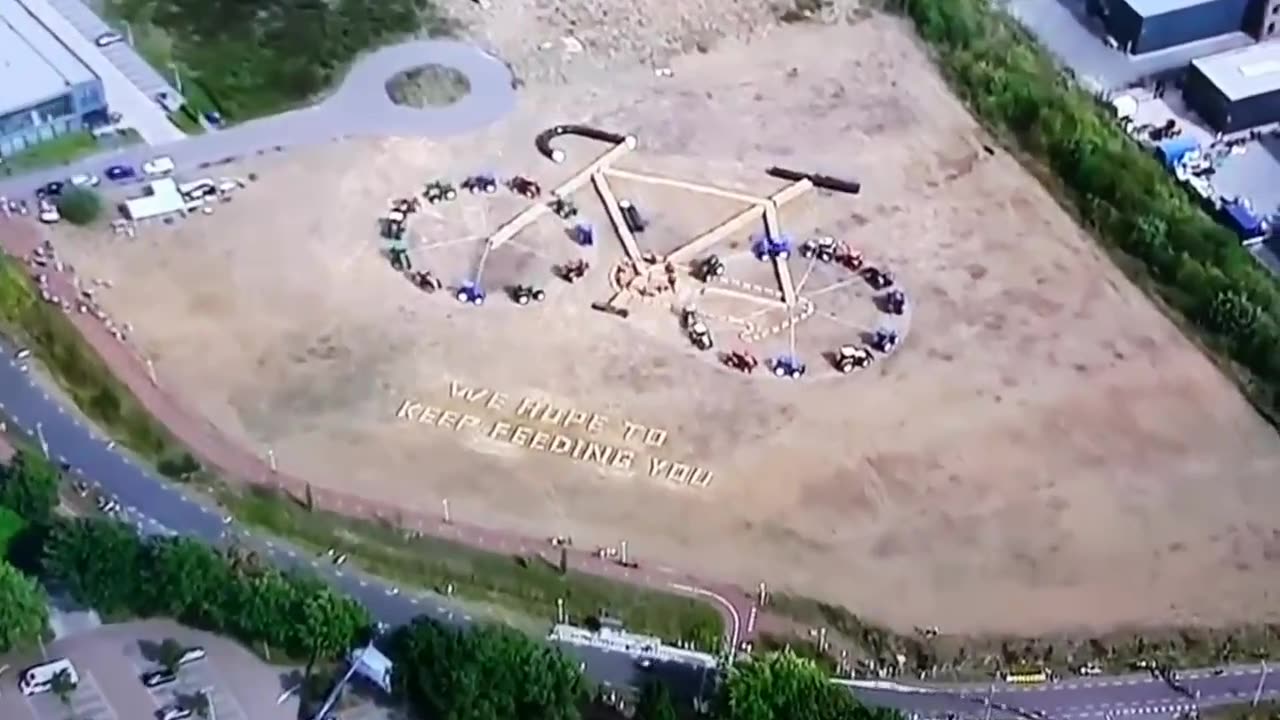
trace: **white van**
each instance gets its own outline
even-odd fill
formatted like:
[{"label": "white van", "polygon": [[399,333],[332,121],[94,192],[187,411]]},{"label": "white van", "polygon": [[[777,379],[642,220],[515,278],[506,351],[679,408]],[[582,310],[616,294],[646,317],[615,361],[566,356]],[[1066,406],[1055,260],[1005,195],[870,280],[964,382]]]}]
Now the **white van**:
[{"label": "white van", "polygon": [[177,168],[172,158],[168,156],[160,156],[151,159],[143,163],[142,170],[146,175],[158,177],[167,175],[173,172]]},{"label": "white van", "polygon": [[53,679],[61,673],[66,672],[71,685],[75,687],[79,681],[78,674],[73,664],[67,658],[60,658],[42,664],[30,667],[23,671],[19,679],[19,688],[23,695],[28,696],[49,692],[53,689]]}]

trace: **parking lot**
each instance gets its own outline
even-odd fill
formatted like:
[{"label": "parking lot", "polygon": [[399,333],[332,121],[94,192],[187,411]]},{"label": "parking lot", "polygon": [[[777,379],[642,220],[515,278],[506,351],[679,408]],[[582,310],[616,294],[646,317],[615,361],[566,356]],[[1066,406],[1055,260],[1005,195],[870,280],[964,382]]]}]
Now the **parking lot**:
[{"label": "parking lot", "polygon": [[[164,621],[148,621],[105,626],[48,644],[45,655],[50,659],[66,657],[75,665],[80,682],[66,704],[52,692],[25,698],[16,687],[21,670],[43,661],[38,655],[0,657],[0,667],[10,666],[0,677],[0,718],[7,720],[135,720],[155,719],[160,708],[174,703],[188,705],[199,695],[207,692],[218,720],[295,720],[297,712],[296,699],[276,705],[293,668],[273,668],[229,640]],[[206,649],[208,657],[180,668],[175,683],[153,689],[144,687],[139,676],[159,667],[153,660],[155,649],[167,638],[173,638],[186,647],[199,646]]]}]

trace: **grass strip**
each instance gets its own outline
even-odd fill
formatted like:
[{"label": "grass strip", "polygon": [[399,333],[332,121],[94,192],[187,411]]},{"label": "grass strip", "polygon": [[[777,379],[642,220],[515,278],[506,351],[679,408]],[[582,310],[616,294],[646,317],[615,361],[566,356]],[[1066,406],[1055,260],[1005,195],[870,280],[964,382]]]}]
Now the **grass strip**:
[{"label": "grass strip", "polygon": [[263,487],[246,493],[216,493],[236,517],[249,524],[294,541],[319,554],[332,547],[337,553],[346,553],[375,575],[444,593],[451,587],[455,596],[502,607],[551,622],[557,615],[557,599],[562,599],[569,622],[589,625],[603,615],[621,620],[628,629],[688,643],[705,650],[717,650],[724,632],[721,616],[708,604],[691,598],[617,582],[569,569],[565,572],[540,557],[507,556],[476,549],[448,540],[411,534],[388,524],[352,518],[321,510],[307,510],[302,504]]}]

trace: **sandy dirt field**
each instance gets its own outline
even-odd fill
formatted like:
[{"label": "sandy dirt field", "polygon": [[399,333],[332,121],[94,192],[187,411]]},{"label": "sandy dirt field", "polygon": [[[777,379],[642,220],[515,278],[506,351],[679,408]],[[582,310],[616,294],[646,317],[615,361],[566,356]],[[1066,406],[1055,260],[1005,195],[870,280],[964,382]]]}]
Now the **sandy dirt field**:
[{"label": "sandy dirt field", "polygon": [[[986,153],[982,134],[899,24],[877,18],[851,27],[792,27],[748,47],[729,42],[673,62],[673,79],[639,68],[595,88],[527,88],[519,117],[476,136],[440,145],[409,139],[339,145],[259,163],[262,179],[212,216],[144,229],[135,240],[64,230],[57,240],[81,270],[116,281],[100,300],[135,328],[134,339],[155,362],[159,376],[227,433],[274,453],[283,467],[320,485],[431,512],[447,497],[456,516],[539,535],[566,534],[582,547],[627,540],[638,559],[750,585],[762,579],[901,626],[935,624],[950,630],[1034,631],[1135,622],[1220,621],[1274,615],[1280,583],[1280,442],[1221,375],[1109,262],[1034,181],[1002,152]],[[432,180],[484,171],[533,174],[548,188],[602,148],[566,139],[566,165],[555,167],[535,154],[532,135],[552,123],[578,120],[638,135],[641,146],[618,167],[706,180],[760,194],[782,186],[761,172],[772,163],[860,178],[861,197],[810,194],[782,211],[782,222],[796,237],[832,233],[895,272],[912,299],[909,334],[899,352],[859,375],[838,377],[819,356],[879,322],[867,287],[830,267],[815,268],[802,291],[818,308],[796,331],[796,346],[814,371],[799,383],[735,374],[688,346],[669,308],[644,306],[625,322],[588,309],[608,294],[603,273],[619,253],[589,186],[574,198],[602,231],[597,247],[582,251],[550,217],[486,259],[489,304],[475,309],[413,288],[380,258],[375,220],[393,198]],[[474,271],[482,235],[524,205],[504,193],[430,208],[413,220],[414,260],[452,284]],[[617,180],[613,188],[653,217],[645,245],[661,252],[729,215],[737,205]],[[721,248],[736,278],[771,283],[769,268],[744,256],[746,232]],[[546,303],[520,308],[500,297],[502,286],[520,281],[547,288]],[[572,286],[551,278],[550,266],[579,257],[594,266],[586,281]],[[752,302],[698,298],[710,312],[741,317],[760,311]],[[559,429],[519,416],[522,398],[553,406]],[[786,350],[787,338],[775,335],[754,349],[762,356]],[[727,322],[712,322],[722,347],[740,346]],[[667,460],[701,468],[671,475]]]}]

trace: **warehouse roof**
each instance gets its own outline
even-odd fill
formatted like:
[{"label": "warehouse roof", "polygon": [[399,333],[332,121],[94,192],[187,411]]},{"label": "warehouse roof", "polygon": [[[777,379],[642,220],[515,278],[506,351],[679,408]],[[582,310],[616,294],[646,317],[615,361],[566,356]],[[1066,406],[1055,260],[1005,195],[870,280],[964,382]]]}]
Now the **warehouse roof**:
[{"label": "warehouse roof", "polygon": [[1280,89],[1280,42],[1270,41],[1193,60],[1192,65],[1196,68],[1231,101],[1262,95]]},{"label": "warehouse roof", "polygon": [[18,0],[0,0],[0,78],[0,115],[24,109],[62,94],[72,85],[92,80],[96,75]]},{"label": "warehouse roof", "polygon": [[1144,18],[1156,16],[1211,2],[1217,0],[1123,0],[1135,13]]}]

